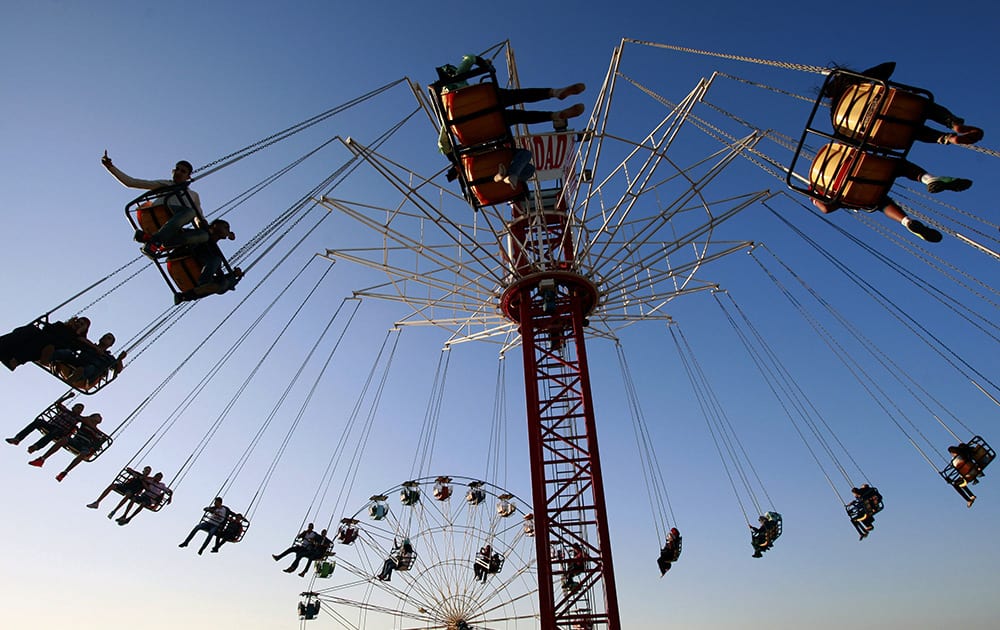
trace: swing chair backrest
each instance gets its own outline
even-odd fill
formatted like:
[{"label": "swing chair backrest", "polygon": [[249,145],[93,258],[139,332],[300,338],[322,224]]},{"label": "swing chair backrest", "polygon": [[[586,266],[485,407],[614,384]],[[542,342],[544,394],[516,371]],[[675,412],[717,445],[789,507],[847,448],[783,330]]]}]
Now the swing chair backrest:
[{"label": "swing chair backrest", "polygon": [[834,142],[821,147],[811,165],[809,179],[812,191],[826,201],[837,202],[845,206],[862,209],[878,209],[887,195],[894,181],[897,163],[896,159],[866,153],[841,143]]},{"label": "swing chair backrest", "polygon": [[474,146],[502,138],[509,133],[503,115],[503,108],[499,103],[496,85],[492,82],[483,82],[446,92],[441,97],[442,107],[449,129],[463,146]]},{"label": "swing chair backrest", "polygon": [[985,467],[995,459],[995,452],[985,441],[981,436],[975,436],[969,440],[968,444],[972,451],[976,463],[980,470],[985,469]]},{"label": "swing chair backrest", "polygon": [[112,483],[112,488],[114,492],[122,496],[133,497],[143,489],[142,478],[142,474],[126,467],[119,472]]},{"label": "swing chair backrest", "polygon": [[192,290],[198,283],[199,278],[201,274],[201,265],[195,256],[188,254],[183,254],[176,256],[170,256],[167,260],[166,264],[167,274],[173,282],[176,291],[183,292]]},{"label": "swing chair backrest", "polygon": [[493,177],[497,174],[499,165],[509,166],[513,156],[513,149],[505,147],[481,152],[462,154],[461,159],[463,175],[471,192],[480,206],[500,204],[520,198],[527,193],[527,187],[522,180],[515,189],[503,181],[495,182]]},{"label": "swing chair backrest", "polygon": [[[43,363],[35,360],[35,364],[51,374],[78,392],[89,395],[97,392],[117,377],[117,372],[109,370],[91,381],[86,381],[82,379],[71,380],[73,370],[67,366],[56,363]],[[51,325],[47,315],[43,315],[31,323],[42,332]],[[72,347],[64,348],[69,350],[82,351],[87,347],[81,343],[75,343]]]},{"label": "swing chair backrest", "polygon": [[767,523],[769,524],[766,530],[769,540],[772,541],[776,540],[782,534],[782,519],[781,515],[775,512],[767,512],[765,516],[768,518]]},{"label": "swing chair backrest", "polygon": [[65,434],[74,429],[80,418],[74,414],[61,403],[57,402],[44,410],[36,419],[44,421],[39,430],[45,436],[54,430],[58,433]]},{"label": "swing chair backrest", "polygon": [[855,140],[862,141],[867,137],[868,143],[879,148],[908,150],[914,140],[915,132],[925,122],[928,99],[924,96],[895,87],[884,86],[877,82],[863,82],[848,87],[831,109],[832,124],[837,133]]},{"label": "swing chair backrest", "polygon": [[82,426],[75,434],[68,439],[64,449],[76,456],[84,454],[83,461],[92,462],[111,445],[113,441],[111,437],[98,429]]},{"label": "swing chair backrest", "polygon": [[315,561],[324,559],[330,554],[332,547],[332,541],[323,536],[320,540],[311,539],[304,542],[304,548],[305,556]]},{"label": "swing chair backrest", "polygon": [[228,542],[237,543],[241,541],[245,535],[249,527],[249,520],[245,517],[230,513],[224,525],[218,530],[222,538]]},{"label": "swing chair backrest", "polygon": [[163,226],[173,215],[167,204],[189,207],[195,207],[186,183],[148,191],[128,203],[125,208],[126,216],[135,230],[141,232],[146,236],[151,236]]}]

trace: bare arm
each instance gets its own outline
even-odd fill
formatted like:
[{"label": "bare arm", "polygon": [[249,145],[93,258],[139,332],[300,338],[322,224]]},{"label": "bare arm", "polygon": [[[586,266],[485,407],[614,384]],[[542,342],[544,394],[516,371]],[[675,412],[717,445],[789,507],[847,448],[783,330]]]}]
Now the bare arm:
[{"label": "bare arm", "polygon": [[106,150],[104,155],[101,159],[102,165],[121,183],[125,186],[130,188],[152,190],[172,184],[164,180],[145,180],[134,178],[126,174],[113,164],[111,159],[107,154]]}]

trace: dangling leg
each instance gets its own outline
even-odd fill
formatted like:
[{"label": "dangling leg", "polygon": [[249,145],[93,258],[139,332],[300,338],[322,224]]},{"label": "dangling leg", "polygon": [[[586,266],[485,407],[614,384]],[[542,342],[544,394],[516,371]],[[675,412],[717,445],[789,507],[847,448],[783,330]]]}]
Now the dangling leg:
[{"label": "dangling leg", "polygon": [[927,108],[927,118],[951,129],[955,133],[943,133],[930,131],[934,134],[933,139],[928,139],[931,135],[918,132],[917,139],[924,142],[935,142],[943,144],[974,144],[983,138],[984,133],[982,129],[973,126],[965,125],[964,119],[956,116],[946,108],[932,101]]},{"label": "dangling leg", "polygon": [[929,193],[933,194],[943,191],[963,191],[971,187],[973,182],[968,179],[944,176],[934,176],[915,164],[906,160],[901,160],[896,169],[896,176],[905,178],[925,184]]},{"label": "dangling leg", "polygon": [[895,202],[890,199],[886,199],[881,211],[890,219],[901,224],[909,231],[923,240],[933,243],[939,242],[943,239],[941,233],[935,229],[929,227],[917,220],[909,217],[904,212]]}]

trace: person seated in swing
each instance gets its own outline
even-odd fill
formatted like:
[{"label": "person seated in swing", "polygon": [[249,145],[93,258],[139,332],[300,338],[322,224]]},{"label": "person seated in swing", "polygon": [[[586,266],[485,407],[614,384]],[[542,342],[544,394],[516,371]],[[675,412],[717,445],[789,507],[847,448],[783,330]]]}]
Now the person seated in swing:
[{"label": "person seated in swing", "polygon": [[[139,493],[129,498],[129,502],[120,518],[115,521],[122,526],[129,524],[143,509],[155,511],[162,505],[171,502],[172,497],[168,486],[162,481],[164,473],[158,472],[151,477],[146,476],[143,480],[143,486]],[[129,510],[134,506],[134,511],[129,515]]]},{"label": "person seated in swing", "polygon": [[[983,130],[977,127],[966,125],[964,119],[955,115],[946,108],[928,99],[924,113],[925,119],[938,123],[947,128],[949,132],[942,132],[922,124],[917,129],[913,139],[921,142],[930,143],[967,145],[974,144],[983,138],[984,134]],[[863,79],[845,74],[840,74],[827,84],[822,93],[822,97],[829,100],[833,111],[837,110],[837,104],[849,89],[864,82]],[[856,73],[875,80],[888,81],[896,66],[896,62],[886,62]],[[848,68],[835,68],[835,70],[851,70]]]},{"label": "person seated in swing", "polygon": [[178,546],[182,548],[186,547],[194,536],[200,531],[208,532],[206,537],[197,554],[201,555],[209,543],[211,539],[228,520],[231,513],[230,509],[224,505],[221,497],[216,497],[211,505],[204,508],[204,514],[201,520],[191,531],[188,535]]},{"label": "person seated in swing", "polygon": [[[504,120],[508,126],[520,124],[533,124],[547,122],[553,122],[557,128],[565,128],[568,119],[581,115],[586,110],[582,103],[556,111],[529,111],[518,109],[511,109],[514,105],[539,102],[553,98],[560,100],[582,93],[586,88],[585,83],[575,83],[561,88],[539,88],[507,89],[496,87],[499,105],[504,109]],[[477,62],[481,65],[489,63],[474,55],[465,55],[458,67],[448,64],[440,68],[441,73],[448,77],[454,77],[469,71]],[[461,80],[443,86],[442,94],[468,87],[467,81]],[[443,152],[448,153],[452,149],[441,147]]]},{"label": "person seated in swing", "polygon": [[193,288],[175,295],[175,303],[194,300],[213,294],[222,294],[233,289],[243,276],[242,269],[236,268],[229,273],[223,273],[224,258],[218,243],[222,239],[234,240],[235,236],[226,220],[216,219],[205,229],[184,231],[193,233],[186,236],[189,240],[183,244],[187,246],[187,253],[194,257],[200,269],[200,273],[196,284]]},{"label": "person seated in swing", "polygon": [[113,491],[123,496],[117,507],[108,514],[108,518],[112,519],[117,511],[130,499],[142,491],[145,486],[145,482],[152,474],[151,466],[145,466],[140,472],[127,466],[124,471],[124,479],[120,482],[121,472],[109,486],[105,488],[96,500],[85,506],[91,509],[99,509],[101,502]]},{"label": "person seated in swing", "polygon": [[497,173],[494,177],[494,181],[499,183],[502,182],[508,184],[512,189],[516,189],[521,182],[531,178],[535,172],[535,168],[532,163],[533,156],[531,152],[526,149],[518,148],[513,151],[512,159],[509,164],[499,164]]},{"label": "person seated in swing", "polygon": [[862,541],[874,528],[874,516],[880,509],[882,498],[877,489],[866,483],[860,487],[851,489],[852,494],[855,498],[852,502],[852,512],[857,515],[852,518],[852,522],[859,534]]},{"label": "person seated in swing", "polygon": [[215,534],[215,543],[210,551],[212,553],[217,553],[226,542],[236,542],[240,540],[245,530],[246,525],[243,514],[239,513],[231,513],[224,524],[218,528]]},{"label": "person seated in swing", "polygon": [[973,450],[968,444],[963,442],[956,445],[948,447],[948,452],[952,457],[950,464],[959,475],[951,484],[967,503],[968,508],[972,506],[977,497],[968,487],[969,482],[976,483],[981,471],[976,462]]},{"label": "person seated in swing", "polygon": [[[333,542],[327,536],[327,529],[322,529],[320,533],[305,545],[304,555],[306,562],[299,576],[304,577],[314,562],[323,560],[329,555]],[[298,561],[296,559],[292,566],[293,571]]]},{"label": "person seated in swing", "polygon": [[663,546],[657,559],[657,563],[662,578],[668,570],[669,571],[672,565],[680,556],[682,540],[678,529],[674,527],[670,529]]},{"label": "person seated in swing", "polygon": [[[928,192],[933,194],[944,191],[964,191],[971,187],[973,182],[969,179],[932,175],[922,168],[907,160],[894,160],[896,163],[892,178],[902,177],[925,184]],[[886,217],[901,224],[904,228],[924,241],[935,243],[942,241],[942,236],[939,231],[909,217],[897,203],[888,196],[888,188],[892,186],[890,181],[883,196],[875,205]],[[842,208],[871,211],[871,209],[851,204],[842,200],[838,202],[825,201],[812,197],[812,202],[824,215]],[[835,143],[826,147],[836,147],[843,146]],[[812,182],[813,187],[817,183]]]},{"label": "person seated in swing", "polygon": [[66,468],[56,476],[56,480],[61,482],[69,472],[82,460],[88,457],[103,446],[104,441],[107,437],[97,426],[104,420],[99,412],[81,418],[79,428],[73,433],[59,439],[41,456],[29,462],[30,466],[42,467],[47,459],[62,448],[71,443],[78,453]]},{"label": "person seated in swing", "polygon": [[47,365],[56,349],[77,347],[81,341],[85,341],[91,322],[87,317],[72,317],[64,321],[49,323],[40,328],[32,323],[19,327],[0,337],[0,361],[11,371],[28,362],[36,362]]},{"label": "person seated in swing", "polygon": [[123,362],[128,353],[123,351],[116,357],[108,351],[116,340],[114,335],[109,332],[103,335],[96,345],[84,339],[77,349],[64,348],[55,350],[52,355],[52,362],[59,366],[65,366],[65,380],[76,387],[89,388],[110,373],[116,376],[125,368]]},{"label": "person seated in swing", "polygon": [[750,526],[752,547],[755,549],[752,557],[757,558],[762,557],[762,553],[772,548],[775,539],[778,533],[778,521],[769,517],[770,513],[759,516],[759,527]]},{"label": "person seated in swing", "polygon": [[272,554],[272,558],[277,561],[289,554],[294,553],[295,557],[292,564],[282,571],[287,573],[291,573],[295,572],[301,559],[305,557],[309,559],[301,575],[304,576],[310,564],[314,558],[309,557],[315,555],[318,548],[321,548],[326,537],[326,531],[325,529],[320,533],[315,532],[313,523],[309,523],[304,531],[298,534],[292,546],[285,550],[279,554]]},{"label": "person seated in swing", "polygon": [[70,437],[76,430],[82,420],[82,416],[85,406],[81,403],[74,404],[69,410],[63,404],[63,398],[55,403],[56,413],[51,419],[47,419],[44,414],[37,417],[14,436],[6,439],[7,443],[17,446],[24,439],[35,430],[44,431],[43,435],[35,442],[29,446],[27,450],[29,454],[39,450],[51,442]]},{"label": "person seated in swing", "polygon": [[[142,252],[148,256],[153,256],[159,249],[174,247],[172,243],[185,225],[192,223],[202,226],[207,224],[201,206],[199,195],[188,187],[185,194],[179,192],[171,194],[162,200],[171,212],[171,218],[146,240],[142,247]],[[115,166],[105,150],[101,163],[125,187],[155,191],[164,188],[190,183],[193,169],[191,163],[185,160],[177,161],[170,180],[144,180],[130,177]]]}]

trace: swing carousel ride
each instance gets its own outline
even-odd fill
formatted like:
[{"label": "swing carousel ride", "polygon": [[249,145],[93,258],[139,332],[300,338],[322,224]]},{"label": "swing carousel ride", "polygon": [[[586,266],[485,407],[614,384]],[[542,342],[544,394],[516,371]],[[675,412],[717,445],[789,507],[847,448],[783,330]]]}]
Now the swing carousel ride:
[{"label": "swing carousel ride", "polygon": [[[691,415],[708,428],[695,476],[727,484],[749,529],[742,529],[755,559],[782,543],[783,519],[797,508],[782,501],[754,453],[780,433],[795,442],[787,461],[817,469],[836,497],[836,513],[865,541],[892,506],[892,493],[860,467],[876,452],[840,417],[869,404],[875,438],[912,447],[940,484],[971,508],[994,455],[984,424],[954,400],[956,390],[988,407],[1000,394],[981,352],[998,339],[995,289],[978,274],[999,259],[997,224],[961,207],[957,179],[928,174],[918,182],[895,181],[901,167],[934,151],[952,151],[979,173],[999,154],[972,141],[945,148],[913,146],[937,101],[930,91],[846,70],[778,62],[626,39],[615,50],[602,83],[547,89],[524,102],[513,50],[507,42],[421,77],[391,82],[194,170],[195,182],[307,137],[382,99],[396,99],[399,118],[370,136],[339,130],[207,215],[230,222],[237,233],[259,230],[233,252],[223,236],[215,269],[228,282],[203,290],[205,258],[194,249],[157,248],[155,236],[170,217],[169,196],[187,196],[186,183],[144,194],[126,204],[126,215],[160,276],[164,304],[137,304],[129,322],[149,321],[124,342],[125,376],[142,395],[126,414],[74,432],[71,404],[82,399],[96,409],[117,393],[120,365],[95,374],[47,354],[35,361],[71,389],[41,413],[38,426],[74,457],[60,481],[80,462],[115,460],[110,499],[124,501],[126,514],[161,511],[193,491],[187,477],[222,476],[216,494],[230,507],[219,517],[208,507],[198,525],[221,546],[243,542],[271,483],[287,483],[281,465],[316,415],[326,413],[322,444],[303,446],[326,464],[288,552],[309,579],[300,596],[300,621],[347,628],[588,629],[629,627],[611,546],[624,522],[613,507],[622,465],[648,496],[648,517],[637,536],[648,540],[647,566],[659,555],[660,574],[698,560],[684,555],[667,481],[677,439],[697,443],[684,422],[647,422],[640,388],[659,388],[654,407]],[[56,335],[69,316],[100,320],[149,266],[141,255],[35,320],[24,334]],[[489,421],[482,404],[462,411],[461,443],[445,434],[446,382],[467,382],[491,370],[449,364],[485,352],[498,361]],[[246,203],[333,148],[346,156],[343,163],[264,220],[243,211]],[[630,61],[661,55],[720,65],[678,95],[675,81],[632,74]],[[401,387],[410,403],[391,402],[402,337],[426,339],[429,330],[439,355],[436,369],[410,368]],[[756,387],[773,401],[774,419],[748,425],[732,392]],[[151,494],[146,466],[168,451],[190,453],[163,476],[165,490]],[[701,345],[727,344],[732,366],[709,365],[697,348],[701,322],[713,330]],[[423,421],[386,425],[385,415],[414,417],[412,400],[427,398]],[[508,422],[508,396],[523,388],[525,420]],[[615,430],[621,417],[629,417],[634,444],[625,456]],[[785,332],[802,327],[815,345],[783,348]],[[652,328],[658,342],[624,350],[633,332]],[[247,391],[272,392],[270,410],[244,404]],[[185,352],[179,364],[166,366],[156,358],[167,343]],[[878,216],[891,189],[903,223]],[[508,366],[520,358],[524,388],[508,385]],[[613,457],[599,447],[598,432],[614,444]],[[656,374],[633,371],[635,355]],[[774,247],[761,225],[782,233]],[[939,316],[919,319],[914,304]],[[907,341],[881,334],[887,325]],[[954,121],[957,135],[975,128]],[[530,168],[515,166],[530,152]]]}]

